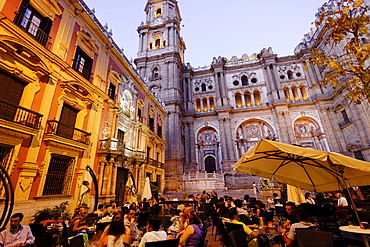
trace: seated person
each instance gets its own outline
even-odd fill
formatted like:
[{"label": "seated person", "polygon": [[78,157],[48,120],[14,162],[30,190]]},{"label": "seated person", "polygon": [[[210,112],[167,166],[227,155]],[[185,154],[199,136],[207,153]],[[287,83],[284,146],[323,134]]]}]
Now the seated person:
[{"label": "seated person", "polygon": [[[239,216],[238,216],[236,208],[232,208],[230,209],[229,209],[227,214],[229,219],[230,219],[229,223],[238,224],[242,225],[245,233],[246,233],[248,243],[248,247],[257,247],[258,245],[257,240],[256,238],[262,234],[260,232],[252,231],[248,226],[243,223],[239,221]],[[249,240],[252,238],[254,239],[250,241]]]},{"label": "seated person", "polygon": [[337,192],[336,197],[338,200],[337,207],[347,207],[348,205],[348,203],[346,199],[342,193],[338,193]]},{"label": "seated person", "polygon": [[24,216],[22,213],[17,213],[13,215],[12,215],[10,219],[10,228],[3,230],[0,234],[0,246],[8,247],[13,246],[21,247],[22,246],[30,246],[34,243],[35,239],[33,235],[29,226],[25,226],[20,224]]},{"label": "seated person", "polygon": [[[118,211],[113,215],[112,219],[112,223],[115,222],[122,222],[123,225],[123,215],[122,211]],[[110,225],[106,226],[101,236],[100,237],[100,242],[104,240],[103,239],[107,236],[111,226],[111,223]]]},{"label": "seated person", "polygon": [[168,229],[168,231],[167,231],[169,235],[176,236],[180,231],[181,226],[180,223],[180,216],[176,215],[174,216],[169,220],[173,223],[172,224]]},{"label": "seated person", "polygon": [[98,207],[98,209],[92,213],[99,215],[97,216],[100,218],[104,217],[107,210],[106,209],[103,204],[99,204]]},{"label": "seated person", "polygon": [[71,230],[70,233],[71,236],[80,235],[78,234],[85,233],[88,226],[86,222],[87,210],[86,208],[82,207],[79,209],[79,213],[73,218],[70,226],[69,226]]},{"label": "seated person", "polygon": [[315,201],[314,200],[309,192],[306,192],[305,194],[305,198],[307,203],[315,205]]},{"label": "seated person", "polygon": [[139,237],[140,233],[140,232],[136,224],[136,218],[137,214],[135,210],[130,209],[128,213],[124,215],[124,223],[126,231],[125,232],[125,238],[124,242],[130,245],[131,245],[131,243]]},{"label": "seated person", "polygon": [[309,214],[305,211],[303,207],[300,206],[295,209],[295,214],[297,217],[299,221],[298,223],[295,223],[291,225],[289,232],[284,232],[284,230],[282,230],[283,234],[283,238],[285,243],[287,246],[291,246],[294,245],[295,235],[296,232],[295,229],[300,228],[308,228],[314,226],[313,224],[309,222]]},{"label": "seated person", "polygon": [[166,231],[160,230],[161,220],[161,218],[157,215],[150,215],[148,218],[147,232],[146,232],[141,240],[139,246],[137,247],[145,247],[145,243],[148,242],[160,241],[169,239],[167,237]]},{"label": "seated person", "polygon": [[181,235],[179,243],[179,245],[189,247],[198,247],[203,233],[203,228],[199,217],[195,211],[191,210],[188,214],[188,224],[187,226]]},{"label": "seated person", "polygon": [[256,217],[266,217],[266,215],[267,211],[264,203],[261,202],[263,201],[257,200],[256,203]]},{"label": "seated person", "polygon": [[295,214],[294,208],[295,210],[296,206],[294,202],[287,202],[285,205],[285,214],[286,212],[285,218],[287,219],[285,223],[284,222],[283,227],[285,227],[289,228],[291,224],[299,222]]},{"label": "seated person", "polygon": [[100,242],[98,247],[112,246],[117,247],[124,247],[124,238],[125,228],[122,220],[118,220],[116,221],[112,221],[111,223],[106,229],[108,228],[108,232]]}]

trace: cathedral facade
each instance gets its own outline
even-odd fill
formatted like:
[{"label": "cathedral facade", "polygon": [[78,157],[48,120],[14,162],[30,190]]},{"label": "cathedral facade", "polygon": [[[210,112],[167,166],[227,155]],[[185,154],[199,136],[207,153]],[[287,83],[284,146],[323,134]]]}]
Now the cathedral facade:
[{"label": "cathedral facade", "polygon": [[370,161],[370,141],[369,106],[368,102],[355,103],[349,100],[347,91],[341,86],[334,88],[329,85],[325,87],[318,82],[325,77],[322,68],[315,66],[309,62],[311,48],[323,46],[325,42],[325,34],[323,29],[313,29],[305,35],[303,41],[296,47],[293,55],[280,57],[270,48],[266,48],[259,52],[251,55],[244,54],[239,57],[214,57],[209,66],[195,68],[184,61],[185,43],[181,36],[181,18],[178,0],[149,0],[145,7],[146,21],[138,26],[139,40],[138,56],[135,60],[138,72],[149,85],[150,90],[164,102],[167,116],[166,142],[167,141],[165,166],[166,176],[166,187],[168,191],[200,191],[204,189],[218,189],[226,187],[230,189],[252,188],[252,182],[258,178],[233,171],[233,165],[247,150],[263,138],[320,150],[337,152],[352,157]]}]

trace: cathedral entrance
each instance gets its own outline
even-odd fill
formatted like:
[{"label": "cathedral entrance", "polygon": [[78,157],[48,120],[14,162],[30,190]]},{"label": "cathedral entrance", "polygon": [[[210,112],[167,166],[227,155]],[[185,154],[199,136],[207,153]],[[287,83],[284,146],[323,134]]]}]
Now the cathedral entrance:
[{"label": "cathedral entrance", "polygon": [[215,158],[211,156],[207,156],[205,159],[205,171],[208,173],[212,173],[216,171],[216,165]]}]

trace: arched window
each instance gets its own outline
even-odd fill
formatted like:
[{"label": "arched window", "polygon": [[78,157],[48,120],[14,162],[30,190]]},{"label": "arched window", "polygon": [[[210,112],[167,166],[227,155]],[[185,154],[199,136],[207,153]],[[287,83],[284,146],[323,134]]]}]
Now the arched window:
[{"label": "arched window", "polygon": [[202,93],[203,92],[207,91],[206,90],[206,85],[204,82],[201,86]]},{"label": "arched window", "polygon": [[149,44],[149,50],[152,50],[153,49],[153,45],[151,41]]},{"label": "arched window", "polygon": [[300,99],[299,95],[297,91],[297,87],[294,85],[292,85],[291,88],[294,100],[297,101]]},{"label": "arched window", "polygon": [[246,106],[251,106],[252,104],[251,95],[249,91],[247,91],[244,93],[244,97]]},{"label": "arched window", "polygon": [[261,97],[260,92],[259,90],[254,90],[253,95],[254,101],[256,106],[257,105],[262,105],[262,101]]},{"label": "arched window", "polygon": [[203,98],[202,102],[203,104],[203,111],[208,111],[208,105],[207,98]]},{"label": "arched window", "polygon": [[237,107],[238,108],[242,107],[242,100],[241,95],[238,91],[235,95],[236,108]]},{"label": "arched window", "polygon": [[247,75],[246,77],[245,75],[241,77],[242,85],[243,86],[247,86],[248,84],[248,80]]},{"label": "arched window", "polygon": [[209,99],[210,106],[210,110],[213,111],[214,109],[214,98],[211,96]]},{"label": "arched window", "polygon": [[290,71],[287,71],[288,80],[289,79],[293,79],[293,72],[289,70]]},{"label": "arched window", "polygon": [[155,40],[155,47],[156,49],[160,48],[160,38],[159,38]]},{"label": "arched window", "polygon": [[157,8],[155,16],[158,17],[162,16],[161,9],[162,8]]},{"label": "arched window", "polygon": [[199,112],[201,111],[201,107],[200,100],[198,97],[196,100],[196,111]]},{"label": "arched window", "polygon": [[163,47],[166,47],[166,40],[163,40]]},{"label": "arched window", "polygon": [[300,89],[302,97],[303,100],[307,100],[308,98],[308,96],[304,85],[302,83],[300,86]]},{"label": "arched window", "polygon": [[158,72],[158,68],[154,68],[152,72],[152,77],[154,78],[158,78],[159,76]]},{"label": "arched window", "polygon": [[286,100],[287,101],[291,101],[290,93],[289,92],[289,88],[285,86],[283,89]]}]

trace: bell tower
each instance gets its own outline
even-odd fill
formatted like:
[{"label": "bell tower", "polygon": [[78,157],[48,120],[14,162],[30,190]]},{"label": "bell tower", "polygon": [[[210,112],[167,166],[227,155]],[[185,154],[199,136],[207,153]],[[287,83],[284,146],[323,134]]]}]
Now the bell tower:
[{"label": "bell tower", "polygon": [[181,25],[181,17],[177,0],[148,0],[144,10],[146,14],[146,21],[141,23],[137,30],[139,35],[139,48],[135,62],[138,71],[140,75],[149,86],[149,88],[164,104],[167,113],[166,124],[167,128],[165,133],[167,142],[165,163],[166,187],[166,191],[182,191],[182,179],[184,168],[184,147],[183,118],[184,114],[183,105],[183,89],[181,83],[181,71],[183,70],[184,52],[186,48],[185,43],[180,36]]}]

